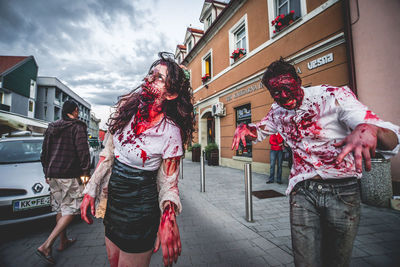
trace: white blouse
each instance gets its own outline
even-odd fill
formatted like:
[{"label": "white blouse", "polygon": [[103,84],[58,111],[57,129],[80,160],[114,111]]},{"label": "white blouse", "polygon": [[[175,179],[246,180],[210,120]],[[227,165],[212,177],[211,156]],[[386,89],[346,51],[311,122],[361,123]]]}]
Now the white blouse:
[{"label": "white blouse", "polygon": [[[256,127],[258,136],[256,142],[263,140],[269,135],[279,132],[287,144],[291,147],[293,154],[293,163],[286,195],[290,193],[294,186],[299,182],[318,175],[325,179],[330,179],[350,177],[356,177],[361,178],[361,173],[356,172],[353,153],[349,153],[339,165],[335,165],[335,160],[341,151],[343,147],[335,148],[334,144],[344,139],[358,124],[365,123],[373,124],[380,127],[389,129],[395,132],[400,142],[400,131],[398,126],[382,120],[358,100],[351,90],[347,87],[340,88],[326,85],[303,88],[304,96],[302,104],[299,108],[292,110],[287,110],[274,103],[266,117],[256,124],[248,124]],[[393,151],[378,151],[386,158],[393,156],[399,151],[400,144]]]},{"label": "white blouse", "polygon": [[140,169],[152,171],[159,169],[163,159],[183,156],[182,140],[179,127],[175,125],[172,121],[164,118],[154,126],[146,130],[137,137],[134,134],[131,126],[134,119],[134,115],[132,119],[121,132],[117,132],[113,137],[113,142],[115,147],[114,154],[119,161],[129,166]]}]

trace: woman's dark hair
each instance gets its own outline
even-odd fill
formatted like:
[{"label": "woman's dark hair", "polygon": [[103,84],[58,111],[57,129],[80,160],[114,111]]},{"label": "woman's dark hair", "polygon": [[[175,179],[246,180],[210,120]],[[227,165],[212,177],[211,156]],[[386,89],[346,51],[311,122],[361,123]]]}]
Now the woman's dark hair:
[{"label": "woman's dark hair", "polygon": [[268,87],[268,83],[270,79],[278,76],[284,74],[291,74],[292,77],[301,83],[301,79],[297,74],[296,70],[295,69],[291,64],[287,62],[281,57],[279,60],[273,62],[268,66],[263,75],[262,80],[263,85],[266,86],[270,91],[270,88]]},{"label": "woman's dark hair", "polygon": [[72,114],[72,113],[77,107],[79,110],[78,105],[74,100],[68,99],[70,100],[65,101],[62,108],[62,119],[66,120],[70,118],[66,115],[68,114]]},{"label": "woman's dark hair", "polygon": [[[191,139],[194,128],[194,119],[191,89],[189,79],[187,79],[183,70],[175,61],[173,53],[161,52],[159,54],[159,59],[152,63],[149,69],[149,72],[156,66],[160,64],[165,65],[167,69],[166,86],[167,92],[171,95],[176,93],[178,96],[172,100],[166,100],[163,102],[162,111],[167,119],[171,120],[180,128],[182,137],[182,143],[185,144]],[[145,101],[141,95],[140,92],[136,91],[140,86],[129,93],[120,97],[116,106],[116,110],[111,116],[107,124],[111,133],[114,134],[123,129],[129,122],[139,109],[139,105]]]}]

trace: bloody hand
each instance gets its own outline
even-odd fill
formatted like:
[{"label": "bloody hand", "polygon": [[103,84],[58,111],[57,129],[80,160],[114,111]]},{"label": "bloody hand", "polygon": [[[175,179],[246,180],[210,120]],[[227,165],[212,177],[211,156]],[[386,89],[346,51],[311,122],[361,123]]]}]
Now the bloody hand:
[{"label": "bloody hand", "polygon": [[256,131],[255,127],[249,127],[245,124],[241,123],[236,129],[234,135],[232,146],[232,151],[233,149],[237,150],[239,146],[240,141],[242,141],[244,147],[246,147],[246,137],[252,139],[250,140],[255,140],[253,139],[257,138]]},{"label": "bloody hand", "polygon": [[353,152],[355,160],[356,170],[358,173],[362,173],[362,160],[364,157],[365,163],[365,167],[367,171],[371,171],[371,155],[375,157],[375,151],[377,144],[377,136],[379,128],[377,126],[369,124],[359,124],[345,139],[338,143],[334,144],[335,147],[339,147],[344,146],[342,152],[337,156],[336,163],[337,164],[341,163],[344,157],[351,152]]},{"label": "bloody hand", "polygon": [[95,202],[94,198],[89,195],[90,194],[85,194],[80,207],[81,211],[81,217],[86,223],[91,224],[93,223],[93,221],[91,217],[88,217],[87,213],[87,209],[90,207],[92,215],[95,216]]},{"label": "bloody hand", "polygon": [[164,210],[161,220],[158,232],[154,251],[152,252],[157,252],[161,241],[161,248],[162,246],[163,258],[164,266],[172,266],[173,260],[176,264],[178,257],[181,253],[181,246],[180,235],[178,227],[176,221],[175,211],[170,203]]}]

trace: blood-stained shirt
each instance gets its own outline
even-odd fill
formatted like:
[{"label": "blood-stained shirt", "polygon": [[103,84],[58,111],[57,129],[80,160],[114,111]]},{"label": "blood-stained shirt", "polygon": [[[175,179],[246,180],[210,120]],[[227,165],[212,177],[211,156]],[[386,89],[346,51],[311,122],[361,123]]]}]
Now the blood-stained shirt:
[{"label": "blood-stained shirt", "polygon": [[161,164],[163,159],[178,157],[183,155],[182,141],[179,127],[175,125],[172,121],[164,118],[154,126],[146,130],[138,136],[135,135],[132,129],[133,118],[121,132],[117,132],[113,137],[113,141],[115,148],[114,153],[115,157],[121,162],[132,167],[144,170],[158,170]]},{"label": "blood-stained shirt", "polygon": [[[324,179],[334,179],[350,177],[361,178],[362,174],[356,172],[353,153],[349,153],[339,165],[334,164],[343,147],[336,148],[332,145],[344,139],[358,124],[367,123],[395,131],[400,144],[400,131],[398,126],[382,120],[359,101],[348,87],[336,87],[325,85],[304,88],[304,97],[301,106],[293,110],[287,110],[274,103],[266,117],[256,124],[249,124],[249,126],[255,126],[257,130],[257,139],[254,143],[261,141],[269,135],[279,132],[287,144],[291,147],[293,154],[293,162],[286,194],[289,194],[297,183],[318,175]],[[399,144],[391,151],[382,151],[377,149],[386,159],[399,152]]]}]

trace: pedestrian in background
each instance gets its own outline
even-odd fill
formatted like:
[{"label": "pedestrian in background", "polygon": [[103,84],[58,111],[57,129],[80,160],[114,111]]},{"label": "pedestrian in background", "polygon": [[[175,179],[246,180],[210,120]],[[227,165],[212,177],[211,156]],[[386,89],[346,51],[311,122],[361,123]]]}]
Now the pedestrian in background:
[{"label": "pedestrian in background", "polygon": [[51,264],[55,264],[55,260],[52,256],[52,246],[59,235],[60,237],[60,244],[58,250],[63,251],[75,242],[77,239],[68,239],[66,232],[66,228],[72,221],[75,215],[80,214],[80,206],[83,196],[83,186],[80,179],[86,179],[90,174],[90,159],[87,130],[87,125],[82,121],[78,119],[79,109],[77,103],[72,100],[68,100],[63,104],[62,111],[62,118],[49,124],[44,136],[41,157],[41,161],[46,180],[50,187],[50,193],[52,210],[57,212],[56,219],[56,225],[47,239],[37,250],[36,254]]},{"label": "pedestrian in background", "polygon": [[296,266],[349,266],[353,245],[360,219],[360,189],[357,181],[362,175],[362,161],[364,157],[365,167],[368,172],[371,168],[371,157],[375,156],[375,150],[387,159],[399,152],[400,127],[381,119],[358,100],[349,87],[336,87],[328,85],[322,85],[305,88],[301,86],[301,79],[292,65],[281,59],[270,64],[264,73],[262,80],[274,101],[268,114],[258,124],[240,125],[235,132],[232,148],[237,150],[240,140],[246,145],[246,139],[261,141],[269,135],[279,132],[292,150],[294,160],[286,193],[290,196],[290,219],[294,260]]},{"label": "pedestrian in background", "polygon": [[274,182],[275,172],[275,164],[277,167],[277,173],[276,180],[278,184],[282,183],[282,172],[283,150],[283,139],[279,133],[278,132],[270,136],[269,140],[270,146],[270,172],[268,181],[266,182],[267,184],[272,183]]}]

